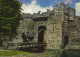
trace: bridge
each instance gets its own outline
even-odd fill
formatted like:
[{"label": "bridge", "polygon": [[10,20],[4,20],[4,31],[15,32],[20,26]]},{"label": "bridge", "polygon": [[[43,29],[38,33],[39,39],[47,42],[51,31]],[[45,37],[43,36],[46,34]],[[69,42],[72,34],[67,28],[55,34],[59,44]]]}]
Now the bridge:
[{"label": "bridge", "polygon": [[14,49],[18,50],[29,51],[31,52],[32,51],[44,51],[45,49],[46,43],[44,42],[35,42],[31,43],[29,42],[25,42],[23,43],[8,43],[6,47],[6,49],[12,50],[12,49],[16,50]]}]

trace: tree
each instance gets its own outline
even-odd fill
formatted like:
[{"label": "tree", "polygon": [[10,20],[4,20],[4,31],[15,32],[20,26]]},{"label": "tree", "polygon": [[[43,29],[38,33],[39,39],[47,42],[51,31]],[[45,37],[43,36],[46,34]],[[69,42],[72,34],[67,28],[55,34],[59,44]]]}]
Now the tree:
[{"label": "tree", "polygon": [[[2,38],[1,36],[9,36],[10,39],[14,36],[16,35],[16,30],[19,23],[20,18],[21,19],[20,15],[21,17],[21,10],[20,12],[22,3],[17,0],[0,0],[0,3],[3,3],[1,4],[0,5],[0,38]],[[1,39],[0,40],[3,41]],[[4,37],[4,39],[5,39],[5,38]]]}]

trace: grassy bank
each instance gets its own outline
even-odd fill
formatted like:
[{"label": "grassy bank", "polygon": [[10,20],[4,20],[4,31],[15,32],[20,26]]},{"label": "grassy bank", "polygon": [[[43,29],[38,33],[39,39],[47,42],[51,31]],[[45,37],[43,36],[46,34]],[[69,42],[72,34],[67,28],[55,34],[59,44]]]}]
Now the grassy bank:
[{"label": "grassy bank", "polygon": [[12,51],[0,51],[0,56],[11,56],[21,54],[25,55],[30,54],[32,53],[20,51],[14,50],[10,50]]}]

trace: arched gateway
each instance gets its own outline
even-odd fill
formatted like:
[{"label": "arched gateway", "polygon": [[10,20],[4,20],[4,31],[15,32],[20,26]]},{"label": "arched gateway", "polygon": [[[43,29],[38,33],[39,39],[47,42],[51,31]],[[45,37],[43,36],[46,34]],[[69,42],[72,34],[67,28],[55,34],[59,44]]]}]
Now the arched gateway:
[{"label": "arched gateway", "polygon": [[46,29],[46,27],[44,26],[39,26],[38,29],[38,42],[44,42],[44,32]]}]

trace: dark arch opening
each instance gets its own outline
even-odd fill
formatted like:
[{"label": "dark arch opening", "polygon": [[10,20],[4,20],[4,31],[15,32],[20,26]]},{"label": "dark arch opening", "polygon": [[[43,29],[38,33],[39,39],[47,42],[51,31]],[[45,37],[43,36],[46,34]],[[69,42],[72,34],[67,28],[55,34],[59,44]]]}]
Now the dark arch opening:
[{"label": "dark arch opening", "polygon": [[38,42],[44,42],[44,32],[46,29],[46,27],[44,26],[39,26],[38,29]]}]

